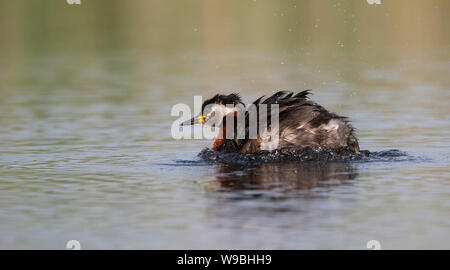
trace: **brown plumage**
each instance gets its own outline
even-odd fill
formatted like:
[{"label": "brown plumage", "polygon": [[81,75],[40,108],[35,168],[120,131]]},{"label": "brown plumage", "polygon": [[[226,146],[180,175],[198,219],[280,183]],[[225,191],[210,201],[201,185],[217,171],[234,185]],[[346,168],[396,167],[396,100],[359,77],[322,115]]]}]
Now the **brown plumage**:
[{"label": "brown plumage", "polygon": [[[297,150],[308,147],[315,149],[321,148],[326,150],[347,149],[359,153],[359,148],[358,141],[354,133],[354,128],[351,126],[346,118],[330,112],[320,105],[309,99],[310,90],[305,90],[295,95],[291,92],[281,91],[263,100],[263,96],[252,103],[258,108],[262,104],[267,104],[269,116],[270,116],[270,104],[278,104],[279,108],[279,121],[278,130],[271,126],[271,118],[267,119],[268,132],[278,132],[279,140],[268,150],[264,147],[267,143],[267,138],[258,133],[256,139],[249,139],[249,112],[234,111],[232,115],[228,114],[230,116],[235,117],[236,122],[239,113],[245,113],[246,124],[245,135],[244,139],[238,139],[237,132],[238,128],[235,125],[234,132],[234,138],[218,139],[216,140],[212,149],[221,152],[231,152],[252,153],[265,152],[276,149],[284,149]],[[224,104],[243,104],[239,95],[235,94],[229,95],[218,95],[204,102],[202,108],[210,104],[215,104],[225,108]],[[226,127],[225,117],[222,122],[222,131],[225,135]],[[192,124],[195,120],[189,120],[183,124]],[[204,111],[203,115],[208,115]]]}]

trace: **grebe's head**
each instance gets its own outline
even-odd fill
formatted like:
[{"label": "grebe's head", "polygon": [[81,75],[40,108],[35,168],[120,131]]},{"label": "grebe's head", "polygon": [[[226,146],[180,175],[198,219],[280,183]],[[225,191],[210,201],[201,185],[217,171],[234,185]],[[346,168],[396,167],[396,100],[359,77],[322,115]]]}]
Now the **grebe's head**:
[{"label": "grebe's head", "polygon": [[[225,117],[229,115],[233,115],[237,114],[239,110],[239,106],[235,106],[239,104],[243,105],[240,95],[235,93],[227,95],[218,94],[211,98],[203,102],[202,107],[202,113],[196,116],[191,119],[184,122],[180,125],[193,125],[198,123],[203,124],[209,122],[217,123],[217,122],[222,120]],[[215,121],[208,121],[212,119]]]}]

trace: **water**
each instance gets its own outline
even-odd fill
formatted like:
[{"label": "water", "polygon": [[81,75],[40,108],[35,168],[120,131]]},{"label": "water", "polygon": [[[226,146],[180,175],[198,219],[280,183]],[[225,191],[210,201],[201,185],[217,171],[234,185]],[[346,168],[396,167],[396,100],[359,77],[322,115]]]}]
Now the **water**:
[{"label": "water", "polygon": [[[381,7],[360,6],[348,7],[343,0],[317,9],[315,2],[243,2],[238,10],[206,5],[199,22],[197,8],[179,16],[183,23],[173,20],[177,6],[165,5],[161,12],[167,16],[155,17],[140,11],[149,1],[141,1],[137,4],[84,4],[76,10],[54,2],[32,7],[13,1],[5,1],[0,16],[9,20],[9,27],[0,28],[2,37],[0,69],[0,249],[64,249],[67,241],[77,239],[83,249],[223,249],[365,249],[368,240],[377,239],[383,249],[449,248],[450,208],[450,64],[447,1],[416,2],[406,5],[384,3]],[[330,110],[349,117],[357,130],[361,149],[376,152],[396,149],[407,154],[364,161],[283,163],[242,166],[202,162],[196,154],[213,143],[206,140],[173,140],[169,131],[176,117],[169,116],[172,106],[178,103],[193,105],[193,95],[209,97],[218,92],[240,91],[246,102],[278,90],[299,90],[313,88],[312,98]],[[52,7],[68,18],[63,24],[61,17],[40,17]],[[92,22],[95,10],[117,15]],[[241,20],[254,23],[238,29],[228,23],[228,15],[237,23]],[[423,12],[413,18],[400,17],[402,9]],[[372,21],[380,11],[384,19],[377,28]],[[32,9],[31,16],[22,22],[16,17]],[[83,11],[88,20],[76,25],[77,19]],[[355,34],[342,33],[343,29],[358,28]],[[256,9],[250,20],[244,13]],[[70,37],[64,29],[76,30]],[[264,36],[256,30],[266,29]],[[106,27],[114,22],[114,29]]]}]

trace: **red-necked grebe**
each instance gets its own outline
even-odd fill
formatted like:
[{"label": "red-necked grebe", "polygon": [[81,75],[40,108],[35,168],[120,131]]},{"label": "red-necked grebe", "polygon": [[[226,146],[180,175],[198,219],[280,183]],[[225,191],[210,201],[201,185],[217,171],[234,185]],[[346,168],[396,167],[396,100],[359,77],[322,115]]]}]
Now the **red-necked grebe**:
[{"label": "red-necked grebe", "polygon": [[[271,104],[278,104],[278,127],[272,127],[270,117],[267,121],[267,134],[260,134],[258,130],[255,137],[249,136],[249,124],[256,121],[257,125],[261,125],[259,117],[252,118],[248,110],[241,110],[225,105],[244,105],[239,94],[222,95],[218,94],[202,103],[202,114],[182,123],[182,125],[204,124],[217,115],[223,116],[219,124],[223,136],[215,140],[212,150],[223,152],[256,153],[271,151],[278,149],[284,149],[297,150],[308,147],[327,150],[347,149],[359,154],[359,145],[352,126],[348,122],[347,118],[330,112],[320,105],[309,99],[310,90],[306,90],[294,95],[294,92],[281,91],[263,100],[263,96],[253,102],[254,108],[260,108],[262,103],[267,105],[267,115],[270,115]],[[239,129],[236,125],[233,131],[233,136],[226,137],[226,117],[231,116],[238,120],[242,113],[245,120],[245,129]],[[274,131],[278,134],[278,140],[271,140]]]}]

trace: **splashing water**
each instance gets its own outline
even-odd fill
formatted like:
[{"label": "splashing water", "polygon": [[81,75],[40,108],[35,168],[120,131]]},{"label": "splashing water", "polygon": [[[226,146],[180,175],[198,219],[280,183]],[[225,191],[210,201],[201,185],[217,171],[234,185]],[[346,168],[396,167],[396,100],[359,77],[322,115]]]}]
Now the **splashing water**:
[{"label": "splashing water", "polygon": [[268,153],[255,154],[243,153],[223,153],[211,150],[210,148],[203,149],[198,155],[202,160],[208,163],[237,164],[235,165],[255,165],[267,163],[278,163],[294,161],[297,162],[315,162],[338,161],[356,161],[360,162],[383,161],[410,161],[415,158],[397,149],[386,150],[375,152],[371,152],[367,150],[363,150],[358,153],[355,153],[347,149],[329,150],[320,149],[314,150],[310,147],[298,150],[281,149]]}]

